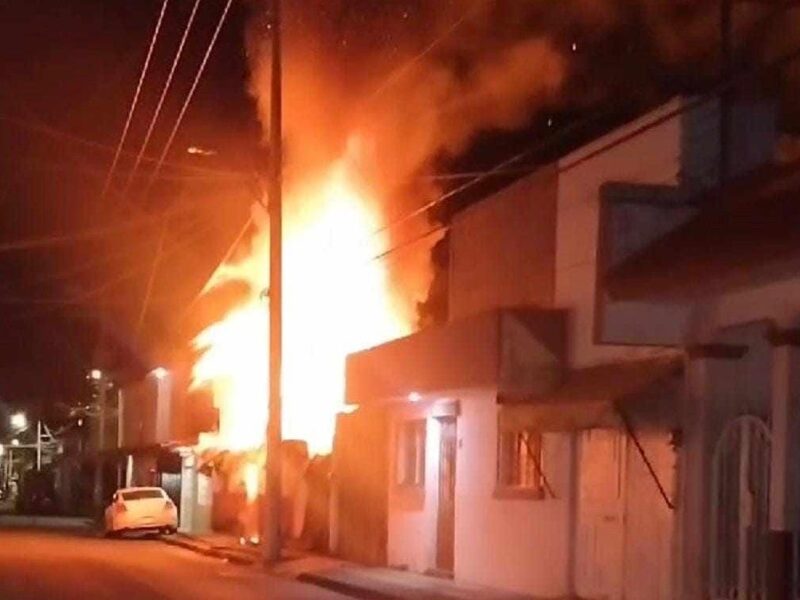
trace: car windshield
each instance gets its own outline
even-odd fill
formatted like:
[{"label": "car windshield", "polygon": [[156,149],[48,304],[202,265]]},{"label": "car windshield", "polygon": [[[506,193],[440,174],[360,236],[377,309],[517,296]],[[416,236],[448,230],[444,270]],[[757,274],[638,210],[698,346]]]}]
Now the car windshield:
[{"label": "car windshield", "polygon": [[160,489],[146,489],[144,490],[134,490],[121,493],[123,500],[127,501],[149,499],[159,499],[164,497]]}]

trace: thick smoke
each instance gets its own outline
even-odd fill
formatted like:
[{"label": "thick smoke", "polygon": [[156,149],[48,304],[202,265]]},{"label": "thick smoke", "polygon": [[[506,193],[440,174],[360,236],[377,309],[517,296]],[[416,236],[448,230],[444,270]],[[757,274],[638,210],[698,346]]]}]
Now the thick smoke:
[{"label": "thick smoke", "polygon": [[[711,79],[719,74],[719,2],[706,0],[341,0],[308,0],[284,3],[284,105],[286,146],[286,178],[288,189],[346,155],[388,223],[441,192],[424,177],[432,166],[463,151],[480,131],[511,130],[526,124],[541,110],[614,100],[608,96],[627,85],[640,91],[652,84],[646,77],[652,73],[682,72]],[[760,3],[736,2],[733,20],[737,38],[745,46],[744,51],[761,59],[773,56],[792,44],[800,28],[783,28],[780,36],[764,36],[762,26],[777,8]],[[268,3],[256,2],[249,46],[252,75],[251,86],[266,128],[269,111],[269,58]],[[619,56],[618,66],[598,68],[593,82],[593,56],[572,48],[573,41],[590,46],[617,36],[639,40],[640,47]],[[410,289],[417,300],[424,293],[425,281],[413,279],[428,258],[426,246],[395,258],[394,277],[400,289]],[[400,243],[427,227],[423,218],[390,231],[389,244]],[[591,99],[569,93],[570,82],[579,77],[590,79]],[[652,69],[639,67],[638,78],[624,66],[639,52],[653,61]],[[799,11],[782,11],[780,20],[797,24]],[[608,71],[626,80],[624,84],[601,80]]]}]

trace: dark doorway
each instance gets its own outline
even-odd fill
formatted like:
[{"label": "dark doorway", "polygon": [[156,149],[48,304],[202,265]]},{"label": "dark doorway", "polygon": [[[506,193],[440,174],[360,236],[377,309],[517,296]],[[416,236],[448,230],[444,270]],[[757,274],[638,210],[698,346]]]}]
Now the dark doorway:
[{"label": "dark doorway", "polygon": [[454,570],[454,538],[455,504],[456,455],[457,445],[457,430],[455,417],[440,418],[439,487],[437,527],[437,543],[436,566],[437,571],[444,573],[452,574]]}]

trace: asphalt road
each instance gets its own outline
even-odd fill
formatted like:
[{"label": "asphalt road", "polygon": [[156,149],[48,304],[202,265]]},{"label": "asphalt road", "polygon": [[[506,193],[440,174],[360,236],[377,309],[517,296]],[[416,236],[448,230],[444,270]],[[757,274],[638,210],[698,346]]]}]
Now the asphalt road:
[{"label": "asphalt road", "polygon": [[156,539],[136,539],[108,540],[82,529],[16,527],[8,528],[0,524],[0,599],[7,600],[254,600],[342,600],[347,597],[312,586],[268,575],[256,567],[234,566],[223,561],[198,555],[190,551],[168,545]]}]

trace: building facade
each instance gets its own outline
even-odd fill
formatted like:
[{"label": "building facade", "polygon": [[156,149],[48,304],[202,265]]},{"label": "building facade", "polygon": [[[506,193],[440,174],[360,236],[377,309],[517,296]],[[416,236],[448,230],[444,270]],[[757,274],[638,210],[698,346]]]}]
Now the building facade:
[{"label": "building facade", "polygon": [[[773,265],[747,256],[753,269],[738,270],[730,250],[749,243],[759,210],[743,211],[738,222],[709,221],[720,235],[702,238],[704,221],[738,193],[760,198],[788,193],[791,171],[772,165],[776,138],[771,106],[753,101],[732,109],[730,185],[719,190],[719,111],[714,100],[677,99],[581,148],[457,215],[450,230],[449,322],[348,357],[347,400],[360,408],[340,418],[334,453],[334,550],[351,559],[449,575],[459,580],[545,597],[620,598],[741,598],[792,578],[786,553],[792,535],[769,533],[769,528],[795,529],[797,481],[786,460],[800,455],[786,429],[796,420],[795,319],[800,312],[799,267],[793,262],[790,221],[771,238]],[[702,275],[691,258],[700,247],[708,254]],[[732,272],[711,286],[722,267]]]}]

